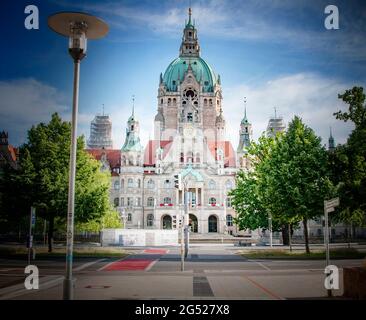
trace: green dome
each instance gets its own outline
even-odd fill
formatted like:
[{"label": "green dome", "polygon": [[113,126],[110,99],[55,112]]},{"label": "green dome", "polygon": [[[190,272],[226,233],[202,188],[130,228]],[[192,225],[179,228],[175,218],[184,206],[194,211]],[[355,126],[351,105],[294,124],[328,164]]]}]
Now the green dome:
[{"label": "green dome", "polygon": [[163,76],[163,81],[166,86],[168,91],[177,91],[178,79],[180,82],[184,80],[185,73],[187,70],[190,62],[195,77],[198,82],[202,81],[203,87],[203,92],[213,92],[213,88],[217,81],[216,76],[212,69],[202,58],[198,57],[179,57],[170,63]]}]

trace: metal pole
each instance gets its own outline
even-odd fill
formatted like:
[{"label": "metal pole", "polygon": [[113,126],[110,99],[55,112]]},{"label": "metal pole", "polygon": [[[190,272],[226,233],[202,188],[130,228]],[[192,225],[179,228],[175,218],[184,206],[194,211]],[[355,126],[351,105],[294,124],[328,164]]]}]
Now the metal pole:
[{"label": "metal pole", "polygon": [[[324,235],[325,248],[326,254],[326,267],[329,266],[329,237],[328,218],[328,211],[326,207],[326,202],[324,202],[324,218],[325,222]],[[332,291],[329,289],[327,289],[328,298],[332,296]]]},{"label": "metal pole", "polygon": [[66,258],[66,276],[64,280],[63,293],[63,300],[72,300],[74,292],[72,275],[73,255],[73,246],[74,224],[75,186],[76,164],[77,138],[77,121],[78,107],[79,85],[80,60],[74,60],[74,71],[73,94],[73,99],[72,120],[71,124],[72,128],[71,137],[70,160],[69,171],[69,181],[68,200],[67,233]]},{"label": "metal pole", "polygon": [[43,243],[45,247],[46,245],[46,219],[44,219],[44,224],[43,237],[44,243]]},{"label": "metal pole", "polygon": [[292,248],[291,233],[291,224],[288,224],[289,239],[289,244],[290,252],[292,252]]},{"label": "metal pole", "polygon": [[273,244],[272,231],[272,220],[271,213],[269,213],[269,227],[270,231],[269,229],[270,233],[270,246],[272,249]]},{"label": "metal pole", "polygon": [[186,185],[185,187],[185,199],[184,210],[184,221],[185,229],[184,227],[185,239],[185,257],[186,259],[188,255],[189,245],[189,234],[188,230],[189,222],[188,205],[189,199],[189,194],[187,190],[186,192]]},{"label": "metal pole", "polygon": [[28,254],[28,265],[30,265],[31,259],[31,255],[32,239],[32,212],[33,210],[31,206],[30,214],[29,229],[29,237]]},{"label": "metal pole", "polygon": [[179,210],[181,211],[181,224],[180,228],[181,236],[181,271],[184,271],[184,238],[184,217],[183,210]]}]

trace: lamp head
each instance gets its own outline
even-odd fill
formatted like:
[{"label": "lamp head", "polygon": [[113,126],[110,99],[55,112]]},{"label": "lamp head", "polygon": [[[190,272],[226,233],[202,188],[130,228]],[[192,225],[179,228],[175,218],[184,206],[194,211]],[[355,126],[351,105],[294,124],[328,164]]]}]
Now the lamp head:
[{"label": "lamp head", "polygon": [[109,29],[108,25],[105,22],[98,18],[88,14],[77,12],[63,12],[52,15],[48,19],[48,24],[51,29],[57,33],[67,37],[69,37],[69,52],[75,61],[79,61],[86,56],[87,39],[96,39],[104,37],[108,33]]}]

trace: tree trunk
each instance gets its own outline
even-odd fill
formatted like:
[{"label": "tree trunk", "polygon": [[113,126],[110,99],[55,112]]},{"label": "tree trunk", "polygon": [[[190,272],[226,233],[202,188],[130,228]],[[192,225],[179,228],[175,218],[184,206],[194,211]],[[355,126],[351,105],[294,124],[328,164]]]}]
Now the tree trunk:
[{"label": "tree trunk", "polygon": [[304,235],[305,243],[306,253],[308,254],[310,253],[309,242],[308,232],[307,225],[307,220],[305,217],[303,220]]},{"label": "tree trunk", "polygon": [[48,238],[48,252],[52,252],[53,246],[53,240],[54,224],[54,218],[55,217],[51,216],[49,221]]},{"label": "tree trunk", "polygon": [[281,228],[282,237],[283,241],[283,245],[287,246],[288,244],[289,246],[289,240],[288,225],[282,225]]}]

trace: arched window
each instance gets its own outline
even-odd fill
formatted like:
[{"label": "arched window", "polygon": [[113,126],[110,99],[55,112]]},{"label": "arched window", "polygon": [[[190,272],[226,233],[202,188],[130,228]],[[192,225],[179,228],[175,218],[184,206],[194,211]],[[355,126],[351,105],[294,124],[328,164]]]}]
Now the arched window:
[{"label": "arched window", "polygon": [[184,153],[180,153],[180,162],[183,163],[184,163]]},{"label": "arched window", "polygon": [[147,225],[148,227],[152,227],[153,226],[154,218],[153,214],[148,214],[147,217]]},{"label": "arched window", "polygon": [[230,208],[232,206],[231,203],[231,197],[227,197],[226,200],[226,207]]},{"label": "arched window", "polygon": [[213,103],[212,99],[209,99],[209,103],[211,107]]},{"label": "arched window", "polygon": [[164,204],[168,205],[172,203],[172,201],[170,197],[164,197]]},{"label": "arched window", "polygon": [[133,180],[134,179],[130,178],[128,180],[128,185],[127,186],[128,188],[132,188],[133,186]]},{"label": "arched window", "polygon": [[171,104],[171,98],[168,98],[168,106],[172,105]]},{"label": "arched window", "polygon": [[128,213],[127,220],[128,222],[132,222],[132,214],[130,213]]},{"label": "arched window", "polygon": [[163,104],[163,99],[161,99],[160,102],[160,104]]},{"label": "arched window", "polygon": [[120,188],[120,182],[119,181],[115,181],[114,184],[114,188],[115,190],[119,190]]},{"label": "arched window", "polygon": [[194,162],[199,163],[200,163],[200,153],[196,153],[196,161]]},{"label": "arched window", "polygon": [[209,199],[209,204],[212,205],[216,205],[216,198],[212,197],[210,198]]},{"label": "arched window", "polygon": [[153,180],[151,178],[149,181],[148,179],[147,187],[150,189],[154,189],[155,188],[155,184]]},{"label": "arched window", "polygon": [[209,183],[208,187],[209,185],[209,189],[215,189],[216,188],[216,184],[214,180],[210,180]]},{"label": "arched window", "polygon": [[153,207],[154,205],[154,198],[153,197],[149,197],[147,200],[147,206],[149,207]]},{"label": "arched window", "polygon": [[173,98],[173,105],[175,106],[177,101],[176,98]]},{"label": "arched window", "polygon": [[207,99],[204,99],[204,106],[207,106]]},{"label": "arched window", "polygon": [[189,163],[193,163],[193,151],[192,153],[191,151],[187,153],[187,162]]},{"label": "arched window", "polygon": [[119,198],[114,198],[114,206],[117,207],[119,206]]},{"label": "arched window", "polygon": [[229,227],[233,226],[233,219],[232,215],[226,215],[226,225]]},{"label": "arched window", "polygon": [[227,190],[231,190],[233,187],[233,182],[231,180],[227,180],[225,185]]}]

